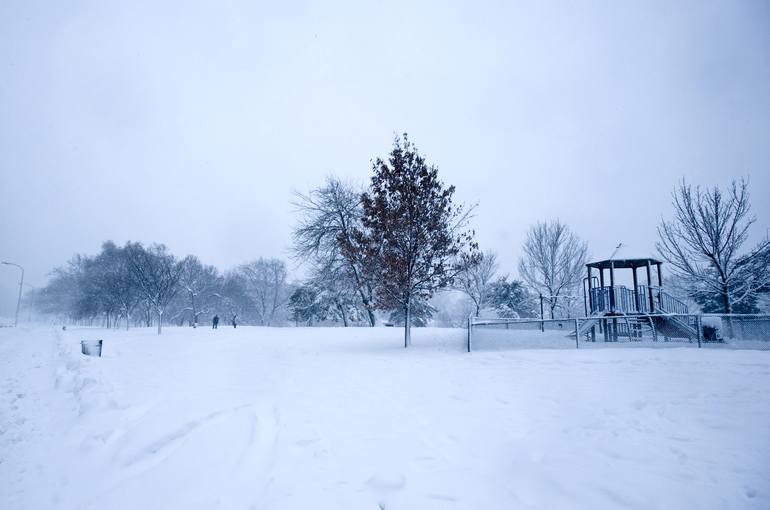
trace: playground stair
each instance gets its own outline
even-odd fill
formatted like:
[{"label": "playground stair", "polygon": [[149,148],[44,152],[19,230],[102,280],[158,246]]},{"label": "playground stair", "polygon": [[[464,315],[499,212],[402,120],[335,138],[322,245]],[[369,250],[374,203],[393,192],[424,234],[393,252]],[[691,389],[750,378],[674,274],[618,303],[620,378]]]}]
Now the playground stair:
[{"label": "playground stair", "polygon": [[[698,326],[694,317],[685,315],[689,312],[686,304],[665,292],[661,291],[659,300],[655,310],[656,313],[661,315],[655,316],[655,326],[659,333],[666,337],[675,338],[686,338],[691,340],[698,338]],[[681,314],[679,315],[667,315],[672,313]]]},{"label": "playground stair", "polygon": [[652,317],[658,334],[671,338],[685,338],[691,340],[698,338],[697,324],[693,324],[694,318],[688,318],[675,316],[660,315]]},{"label": "playground stair", "polygon": [[[615,341],[619,338],[626,338],[630,341],[638,341],[645,337],[655,340],[674,338],[692,341],[697,339],[697,325],[694,317],[690,319],[668,315],[620,315],[616,316],[593,316],[582,320],[578,329],[579,337],[590,340],[601,336],[600,331],[607,330],[606,341]],[[595,336],[590,336],[592,331]]]},{"label": "playground stair", "polygon": [[618,315],[616,316],[592,316],[582,321],[578,328],[578,336],[586,338],[590,340],[594,340],[596,336],[588,337],[593,329],[594,335],[605,327],[608,332],[607,341],[616,341],[618,337],[626,337],[631,341],[636,341],[641,340],[646,332],[656,339],[656,330],[654,322],[648,315]]},{"label": "playground stair", "polygon": [[[639,339],[646,334],[650,334],[653,339],[657,340],[661,337],[668,339],[685,339],[692,341],[698,338],[698,324],[695,316],[689,315],[687,304],[659,288],[652,295],[648,288],[641,286],[637,289],[639,293],[635,298],[632,292],[619,286],[616,290],[614,313],[607,313],[607,306],[601,305],[596,307],[596,311],[586,318],[580,320],[577,333],[579,337],[594,339],[601,330],[608,341],[615,341],[620,337],[626,337],[631,341]],[[653,313],[649,314],[643,311],[631,312],[628,303],[644,304],[648,311],[646,298],[649,294],[650,302],[654,302]],[[594,302],[605,303],[610,299],[606,296],[597,292],[601,290],[606,293],[606,288],[594,290]],[[623,298],[624,293],[631,295]]]}]

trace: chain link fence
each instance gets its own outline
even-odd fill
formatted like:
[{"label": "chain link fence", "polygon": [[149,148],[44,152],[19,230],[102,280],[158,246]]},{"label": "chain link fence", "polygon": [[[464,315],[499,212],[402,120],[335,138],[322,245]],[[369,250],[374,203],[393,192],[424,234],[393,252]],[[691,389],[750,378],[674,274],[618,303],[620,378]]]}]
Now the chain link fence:
[{"label": "chain link fence", "polygon": [[492,319],[468,318],[467,352],[474,350],[503,350],[521,348],[593,348],[629,346],[647,347],[690,346],[701,348],[752,349],[770,350],[770,315],[724,314],[637,314],[633,315],[602,316],[567,319]]}]

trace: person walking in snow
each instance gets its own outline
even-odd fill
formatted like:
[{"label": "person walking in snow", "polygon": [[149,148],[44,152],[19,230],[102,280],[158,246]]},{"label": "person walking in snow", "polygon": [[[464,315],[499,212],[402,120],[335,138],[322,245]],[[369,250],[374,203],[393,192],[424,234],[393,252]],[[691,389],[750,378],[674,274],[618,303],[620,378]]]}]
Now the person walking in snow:
[{"label": "person walking in snow", "polygon": [[237,315],[233,315],[232,318],[231,322],[234,328],[237,328],[237,324],[236,319]]},{"label": "person walking in snow", "polygon": [[215,315],[213,318],[213,329],[217,329],[218,327],[219,319],[218,315]]}]

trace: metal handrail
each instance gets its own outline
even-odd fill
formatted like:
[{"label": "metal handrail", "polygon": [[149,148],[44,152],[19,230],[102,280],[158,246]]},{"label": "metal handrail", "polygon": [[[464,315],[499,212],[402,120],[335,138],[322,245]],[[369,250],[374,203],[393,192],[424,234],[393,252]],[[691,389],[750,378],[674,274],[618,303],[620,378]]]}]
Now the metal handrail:
[{"label": "metal handrail", "polygon": [[623,286],[591,288],[592,313],[601,312],[636,313],[648,313],[652,311],[660,311],[666,313],[672,313],[685,314],[689,313],[689,308],[686,303],[664,291],[662,287],[656,286],[639,285],[635,290]]}]

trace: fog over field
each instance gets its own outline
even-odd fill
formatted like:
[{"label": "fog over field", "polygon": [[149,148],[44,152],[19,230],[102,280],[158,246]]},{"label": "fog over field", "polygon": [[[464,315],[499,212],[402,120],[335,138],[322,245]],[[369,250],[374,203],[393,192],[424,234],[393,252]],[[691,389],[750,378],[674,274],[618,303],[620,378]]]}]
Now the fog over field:
[{"label": "fog over field", "polygon": [[[406,131],[447,183],[456,184],[459,201],[479,204],[473,223],[480,246],[497,251],[502,271],[513,274],[527,227],[539,219],[562,218],[588,243],[590,254],[606,258],[621,240],[631,256],[653,254],[659,217],[670,214],[670,193],[681,178],[704,185],[727,185],[734,177],[749,177],[758,224],[752,231],[753,239],[765,235],[769,216],[770,169],[770,5],[759,1],[617,3],[594,2],[545,6],[541,2],[395,3],[368,6],[358,2],[273,4],[237,1],[184,4],[169,2],[69,2],[10,1],[0,4],[0,258],[24,264],[29,285],[43,286],[47,272],[76,252],[95,253],[103,240],[163,242],[177,255],[193,253],[222,270],[259,256],[287,258],[292,222],[291,192],[318,186],[330,172],[366,184],[374,157],[388,154],[394,134]],[[0,317],[13,315],[18,272],[3,265],[0,274]]]},{"label": "fog over field", "polygon": [[361,510],[658,509],[767,510],[770,506],[770,72],[770,2],[763,0],[409,2],[328,1],[4,0],[0,2],[0,509]]}]

